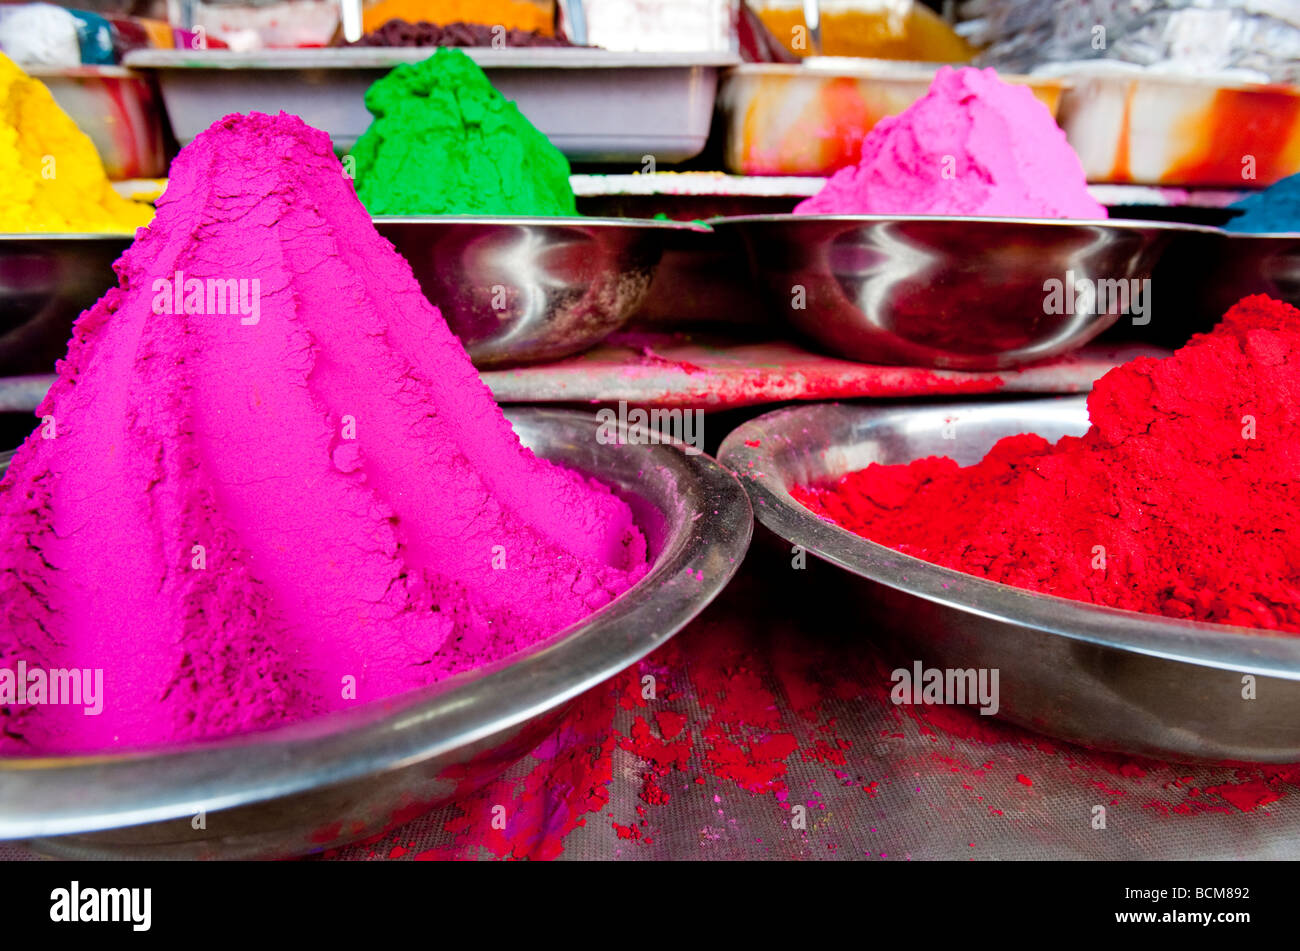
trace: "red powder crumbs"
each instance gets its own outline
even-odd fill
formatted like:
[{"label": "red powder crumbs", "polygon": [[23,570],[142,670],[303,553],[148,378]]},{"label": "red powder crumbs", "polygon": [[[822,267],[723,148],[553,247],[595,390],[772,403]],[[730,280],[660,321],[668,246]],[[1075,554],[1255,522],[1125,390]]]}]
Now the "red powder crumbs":
[{"label": "red powder crumbs", "polygon": [[610,826],[616,831],[618,838],[636,841],[642,836],[639,828],[632,826],[625,826],[613,821]]},{"label": "red powder crumbs", "polygon": [[[579,697],[554,736],[531,754],[532,766],[523,776],[498,778],[460,800],[455,810],[460,814],[445,821],[444,830],[455,838],[451,848],[430,849],[413,857],[418,860],[445,860],[477,857],[481,848],[500,858],[550,860],[563,853],[563,838],[575,828],[585,825],[587,815],[602,810],[608,803],[615,735],[610,731],[613,697],[610,690],[596,690]],[[623,676],[635,674],[635,668]]]},{"label": "red powder crumbs", "polygon": [[666,737],[665,722],[675,726],[671,737],[681,737],[674,743],[654,736],[647,721],[641,717],[636,717],[629,732],[618,738],[618,746],[636,755],[643,763],[641,800],[651,805],[664,805],[672,798],[659,782],[675,770],[684,772],[690,759],[692,748],[692,738],[689,732],[682,734],[686,716],[670,711],[661,711],[655,716],[661,735]]},{"label": "red powder crumbs", "polygon": [[1217,795],[1243,812],[1249,812],[1279,800],[1284,794],[1279,776],[1266,774],[1257,778],[1250,778],[1249,771],[1239,771],[1238,776],[1239,782],[1205,787],[1204,792]]},{"label": "red powder crumbs", "polygon": [[664,710],[656,713],[655,718],[660,734],[664,740],[670,741],[676,738],[681,732],[687,721],[686,715],[675,711]]},{"label": "red powder crumbs", "polygon": [[1033,780],[1022,774],[1017,774],[1016,779],[1019,783],[1027,787],[1033,787]]},{"label": "red powder crumbs", "polygon": [[1098,381],[1087,402],[1092,426],[1082,438],[1067,437],[1053,445],[1032,434],[1001,439],[980,463],[963,469],[948,458],[931,457],[900,466],[871,465],[826,488],[795,488],[795,497],[814,511],[869,539],[940,565],[1018,587],[1104,605],[1172,617],[1300,633],[1300,534],[1291,530],[1300,514],[1300,310],[1260,294],[1240,300],[1210,334],[1199,335],[1167,359],[1140,358],[1113,370]]}]

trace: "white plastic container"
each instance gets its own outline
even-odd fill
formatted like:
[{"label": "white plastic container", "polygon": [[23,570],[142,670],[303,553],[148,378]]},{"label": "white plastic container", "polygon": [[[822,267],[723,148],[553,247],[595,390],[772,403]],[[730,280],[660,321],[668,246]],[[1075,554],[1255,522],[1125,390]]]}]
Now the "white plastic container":
[{"label": "white plastic container", "polygon": [[[1284,85],[1253,83],[1221,76],[1191,76],[1104,62],[1054,65],[1049,72],[1069,82],[1057,117],[1091,182],[1232,188],[1258,188],[1300,171],[1300,88]],[[1046,67],[1034,75],[1048,75]]]}]

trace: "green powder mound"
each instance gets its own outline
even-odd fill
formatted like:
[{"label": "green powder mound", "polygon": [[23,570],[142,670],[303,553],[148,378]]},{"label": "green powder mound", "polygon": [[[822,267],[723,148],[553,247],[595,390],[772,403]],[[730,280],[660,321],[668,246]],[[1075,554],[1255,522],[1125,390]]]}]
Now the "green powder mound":
[{"label": "green powder mound", "polygon": [[356,189],[363,204],[373,215],[454,214],[576,216],[567,159],[507,100],[494,89],[480,68],[459,49],[442,48],[426,61],[400,65],[369,87],[364,101],[374,120],[354,146]]}]

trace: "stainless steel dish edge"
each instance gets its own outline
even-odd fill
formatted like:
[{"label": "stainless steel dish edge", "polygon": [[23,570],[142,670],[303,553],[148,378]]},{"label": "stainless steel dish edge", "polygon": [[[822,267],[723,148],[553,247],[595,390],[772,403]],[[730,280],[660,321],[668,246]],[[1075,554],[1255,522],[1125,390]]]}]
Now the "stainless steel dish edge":
[{"label": "stainless steel dish edge", "polygon": [[747,497],[734,478],[706,455],[691,456],[667,445],[598,445],[595,417],[569,411],[522,408],[507,411],[522,441],[542,456],[600,478],[627,499],[651,544],[652,568],[633,588],[589,618],[542,645],[486,670],[458,676],[418,691],[280,729],[170,749],[73,757],[0,759],[0,839],[26,839],[40,851],[71,856],[197,858],[288,856],[341,845],[423,811],[470,791],[527,752],[540,737],[524,729],[541,721],[542,736],[568,702],[665,643],[712,600],[739,567],[751,536],[752,520]]},{"label": "stainless steel dish edge", "polygon": [[[876,605],[872,623],[896,649],[941,667],[987,667],[1001,670],[1004,717],[1027,728],[1093,747],[1182,760],[1300,762],[1300,638],[1122,611],[1018,589],[934,565],[869,541],[813,514],[790,496],[790,485],[819,483],[875,461],[898,463],[933,454],[949,455],[964,465],[977,461],[998,437],[1028,431],[1053,439],[1087,429],[1085,399],[1064,399],[894,407],[818,404],[770,413],[742,425],[724,440],[718,458],[740,476],[750,495],[757,521],[774,534],[849,572],[851,596]],[[1243,699],[1243,676],[1257,677],[1256,700]],[[951,424],[958,440],[945,442],[942,433]]]}]

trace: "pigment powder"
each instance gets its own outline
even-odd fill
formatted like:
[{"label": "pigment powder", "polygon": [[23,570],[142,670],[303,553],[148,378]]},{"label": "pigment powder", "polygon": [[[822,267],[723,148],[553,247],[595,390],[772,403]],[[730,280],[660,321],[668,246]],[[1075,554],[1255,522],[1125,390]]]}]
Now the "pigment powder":
[{"label": "pigment powder", "polygon": [[502,47],[514,48],[527,47],[569,47],[574,45],[564,38],[536,31],[506,30],[498,26],[481,23],[453,22],[442,25],[422,21],[413,23],[400,19],[394,19],[365,34],[353,45],[377,47]]},{"label": "pigment powder", "polygon": [[[376,233],[324,135],[291,115],[225,117],[180,152],[154,222],[116,264],[121,283],[80,317],[57,380],[38,411],[42,423],[19,450],[0,489],[0,667],[104,668],[105,702],[98,717],[71,706],[0,706],[0,752],[19,754],[146,746],[271,726],[408,690],[511,654],[582,619],[632,585],[646,571],[646,544],[625,503],[594,481],[536,458],[519,441],[438,312],[423,296],[407,263]],[[212,289],[219,280],[232,282],[224,307]]]},{"label": "pigment powder", "polygon": [[1167,359],[1138,358],[1099,379],[1087,402],[1092,426],[1082,438],[1067,437],[1052,445],[1034,434],[1000,440],[979,464],[963,468],[948,458],[930,457],[905,465],[874,465],[848,474],[829,487],[795,488],[795,497],[812,510],[873,541],[936,564],[1030,590],[1135,611],[1253,628],[1300,632],[1300,484],[1300,310],[1262,295],[1240,300],[1211,333],[1197,336]]},{"label": "pigment powder", "polygon": [[539,216],[576,216],[567,160],[515,107],[493,88],[481,69],[461,50],[442,48],[422,62],[400,65],[370,86],[364,101],[374,120],[353,148],[357,194],[374,215],[433,214],[469,214]]},{"label": "pigment powder", "polygon": [[1107,217],[1106,209],[1088,194],[1083,167],[1047,107],[1037,100],[1028,87],[1004,83],[992,69],[944,67],[938,70],[927,93],[898,116],[882,118],[863,139],[860,164],[836,171],[819,193],[795,206],[796,214],[944,215],[1099,219]]},{"label": "pigment powder", "polygon": [[471,22],[501,27],[507,30],[515,29],[549,34],[553,32],[552,14],[544,5],[531,0],[380,0],[372,5],[368,5],[363,15],[363,26],[366,31],[375,30],[390,20],[399,19],[415,22],[424,21],[440,24]]},{"label": "pigment powder", "polygon": [[26,74],[0,52],[0,232],[48,232],[130,233],[149,222],[154,210],[149,206],[122,198],[113,190],[92,142],[59,107],[44,84]]},{"label": "pigment powder", "polygon": [[1229,207],[1245,212],[1224,225],[1225,230],[1244,233],[1279,233],[1300,231],[1300,173],[1283,179],[1262,192],[1252,194]]}]

